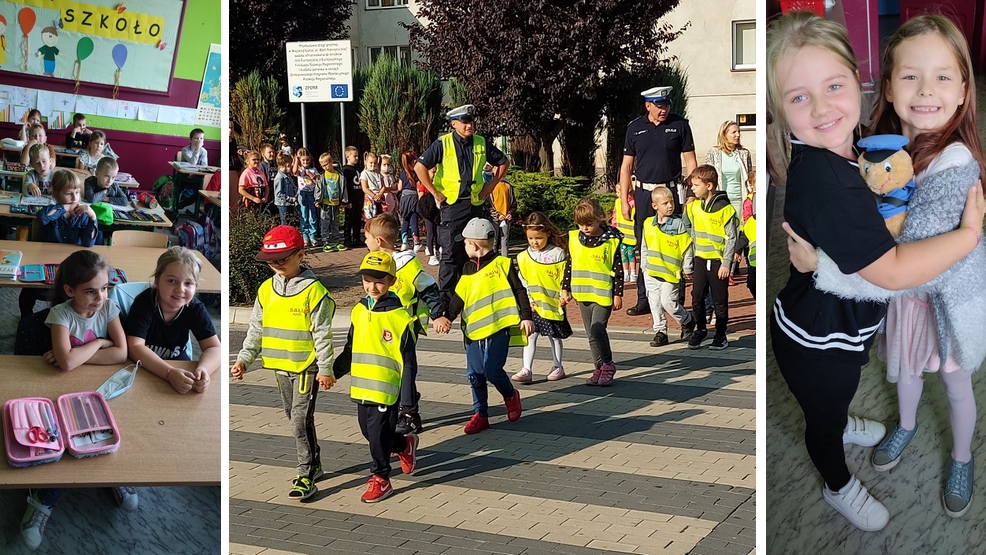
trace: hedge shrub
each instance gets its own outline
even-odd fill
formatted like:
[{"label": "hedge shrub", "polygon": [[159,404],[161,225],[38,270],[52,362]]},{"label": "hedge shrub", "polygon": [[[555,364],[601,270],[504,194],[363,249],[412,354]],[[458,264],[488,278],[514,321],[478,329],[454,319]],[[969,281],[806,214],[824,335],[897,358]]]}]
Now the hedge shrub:
[{"label": "hedge shrub", "polygon": [[586,178],[576,177],[554,176],[536,172],[527,172],[512,167],[508,174],[507,179],[513,187],[518,206],[518,211],[521,218],[525,217],[532,212],[539,211],[545,214],[563,231],[575,229],[574,216],[574,209],[579,200],[587,196],[597,199],[606,212],[611,213],[616,197],[615,193],[591,193],[592,183]]},{"label": "hedge shrub", "polygon": [[259,286],[273,274],[267,264],[256,261],[255,257],[260,248],[264,234],[280,222],[265,213],[241,209],[230,221],[229,246],[229,288],[231,305],[252,305]]}]

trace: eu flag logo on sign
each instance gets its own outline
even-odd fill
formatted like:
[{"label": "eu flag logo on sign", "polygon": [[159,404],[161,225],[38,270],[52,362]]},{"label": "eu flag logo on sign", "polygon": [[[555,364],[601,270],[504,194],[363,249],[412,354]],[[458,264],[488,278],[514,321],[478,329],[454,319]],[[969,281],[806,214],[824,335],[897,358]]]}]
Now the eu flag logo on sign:
[{"label": "eu flag logo on sign", "polygon": [[335,84],[331,86],[331,98],[348,98],[348,84]]}]

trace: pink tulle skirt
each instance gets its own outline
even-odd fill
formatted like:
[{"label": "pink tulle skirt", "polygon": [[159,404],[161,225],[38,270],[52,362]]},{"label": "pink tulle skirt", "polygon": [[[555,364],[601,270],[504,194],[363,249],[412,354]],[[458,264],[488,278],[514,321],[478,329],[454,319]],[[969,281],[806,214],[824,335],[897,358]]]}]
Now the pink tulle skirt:
[{"label": "pink tulle skirt", "polygon": [[950,354],[947,358],[945,366],[941,367],[937,323],[929,294],[923,293],[917,295],[894,298],[888,304],[885,332],[880,339],[878,349],[878,357],[887,364],[887,380],[893,383],[899,382],[910,383],[913,378],[918,377],[924,372],[936,372],[940,370],[949,373],[961,368]]}]

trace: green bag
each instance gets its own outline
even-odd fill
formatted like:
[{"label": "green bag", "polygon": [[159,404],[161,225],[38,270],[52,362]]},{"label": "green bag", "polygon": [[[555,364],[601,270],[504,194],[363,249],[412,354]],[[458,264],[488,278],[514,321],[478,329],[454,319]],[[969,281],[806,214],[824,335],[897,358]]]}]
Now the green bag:
[{"label": "green bag", "polygon": [[107,226],[112,225],[114,221],[113,210],[111,206],[108,203],[99,202],[91,204],[91,207],[95,213],[99,223]]}]

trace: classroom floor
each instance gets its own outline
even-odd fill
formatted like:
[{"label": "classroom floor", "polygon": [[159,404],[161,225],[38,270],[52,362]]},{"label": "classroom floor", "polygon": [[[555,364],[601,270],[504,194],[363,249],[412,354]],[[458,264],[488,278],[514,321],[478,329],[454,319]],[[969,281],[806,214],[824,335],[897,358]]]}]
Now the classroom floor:
[{"label": "classroom floor", "polygon": [[[46,527],[43,542],[37,551],[30,551],[21,539],[19,525],[25,511],[27,492],[22,489],[0,489],[0,553],[5,555],[86,553],[112,555],[146,554],[151,555],[197,555],[221,552],[221,487],[155,487],[151,488],[137,488],[140,499],[138,509],[132,513],[119,509],[109,488],[71,489],[66,491],[54,509]],[[0,354],[12,354],[19,313],[17,306],[18,288],[0,288]],[[217,333],[221,333],[220,310],[210,307],[209,312]],[[197,342],[193,341],[193,357],[199,354]]]}]

